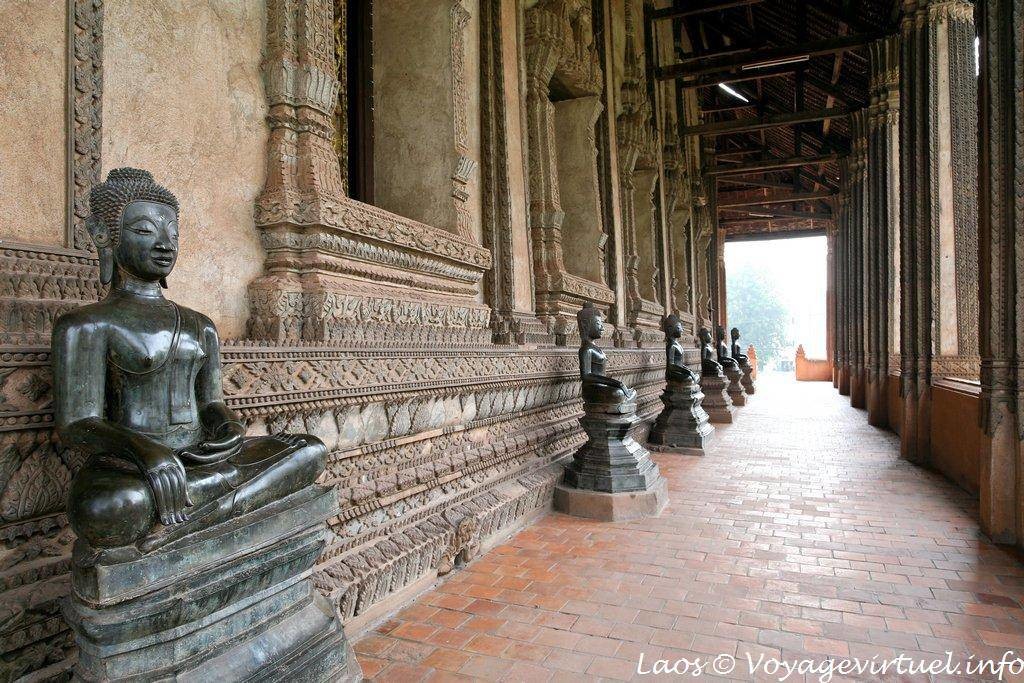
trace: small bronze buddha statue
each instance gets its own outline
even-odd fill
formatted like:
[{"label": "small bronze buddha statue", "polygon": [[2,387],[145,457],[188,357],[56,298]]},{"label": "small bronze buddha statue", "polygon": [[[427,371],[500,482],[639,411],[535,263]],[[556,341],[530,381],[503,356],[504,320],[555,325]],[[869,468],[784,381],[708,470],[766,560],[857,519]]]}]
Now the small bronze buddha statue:
[{"label": "small bronze buddha statue", "polygon": [[718,325],[716,330],[718,361],[725,370],[732,369],[739,370],[739,363],[730,354],[728,345],[726,339],[724,326]]},{"label": "small bronze buddha statue", "polygon": [[730,332],[731,342],[731,356],[742,366],[749,365],[749,360],[747,356],[741,352],[741,348],[738,341],[740,337],[740,333],[737,327],[733,327]]},{"label": "small bronze buddha statue", "polygon": [[666,380],[686,383],[699,382],[699,376],[686,365],[684,359],[684,350],[679,340],[683,333],[683,324],[677,315],[671,313],[663,320],[663,329],[665,334],[666,348]]},{"label": "small bronze buddha statue", "polygon": [[98,249],[102,282],[111,286],[105,299],[67,312],[56,321],[53,333],[53,364],[56,422],[63,444],[83,450],[90,457],[72,481],[68,504],[69,521],[81,540],[95,551],[113,552],[119,561],[147,553],[184,536],[259,509],[313,484],[325,466],[326,448],[317,438],[306,435],[245,437],[245,426],[223,400],[218,334],[210,318],[165,299],[162,292],[178,254],[178,201],[145,170],[123,168],[110,171],[106,181],[91,190],[88,227]]},{"label": "small bronze buddha statue", "polygon": [[604,320],[601,311],[590,302],[586,302],[577,315],[577,319],[581,340],[579,359],[583,398],[587,404],[610,404],[615,405],[635,401],[636,391],[630,388],[620,381],[604,374],[607,360],[606,354],[595,344],[595,340],[602,337]]},{"label": "small bronze buddha statue", "polygon": [[723,367],[718,361],[718,357],[712,345],[712,337],[710,331],[706,328],[702,327],[698,332],[698,337],[701,347],[702,375],[716,376],[722,373]]}]

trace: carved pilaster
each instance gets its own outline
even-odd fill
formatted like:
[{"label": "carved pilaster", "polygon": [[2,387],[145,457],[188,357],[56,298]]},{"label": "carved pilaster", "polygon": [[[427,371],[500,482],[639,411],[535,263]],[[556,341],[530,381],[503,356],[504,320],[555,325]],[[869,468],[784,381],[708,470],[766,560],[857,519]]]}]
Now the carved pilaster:
[{"label": "carved pilaster", "polygon": [[898,38],[894,36],[874,42],[870,47],[871,97],[869,110],[867,155],[868,193],[866,285],[868,324],[866,340],[866,402],[869,423],[875,426],[888,426],[887,385],[888,377],[891,252],[890,232],[898,222],[898,202],[893,187],[898,185],[898,154],[894,154],[898,135],[899,94],[898,90],[899,48]]},{"label": "carved pilaster", "polygon": [[848,178],[850,198],[848,210],[850,219],[849,252],[850,265],[849,284],[850,320],[850,345],[849,350],[850,372],[850,398],[852,407],[866,408],[866,333],[867,304],[866,291],[866,209],[867,197],[866,186],[868,115],[868,109],[860,109],[851,116],[852,137],[849,174]]},{"label": "carved pilaster", "polygon": [[980,257],[980,325],[982,442],[980,456],[980,517],[983,530],[996,542],[1020,544],[1024,541],[1024,504],[1022,500],[1020,459],[1024,451],[1024,423],[1019,415],[1024,402],[1021,360],[1024,356],[1024,338],[1020,333],[1024,295],[1021,246],[1024,241],[1024,166],[1024,112],[1021,99],[1024,88],[1024,36],[1019,29],[1024,19],[1024,0],[990,0],[979,5],[980,63],[980,196],[983,209],[979,217]]},{"label": "carved pilaster", "polygon": [[[542,323],[535,318],[532,291],[532,263],[527,235],[527,253],[518,253],[515,230],[528,230],[528,226],[513,220],[512,191],[510,175],[509,145],[520,143],[509,139],[507,130],[506,81],[505,40],[511,31],[514,36],[515,26],[506,26],[502,19],[501,0],[482,0],[480,4],[481,134],[483,210],[482,220],[483,244],[493,255],[493,267],[484,274],[484,295],[492,310],[491,321],[493,341],[504,344],[542,343],[551,341]],[[520,279],[527,279],[531,284],[529,301],[516,294],[526,288],[516,286]],[[510,116],[520,116],[517,109]]]},{"label": "carved pilaster", "polygon": [[850,299],[850,265],[849,261],[851,221],[850,217],[849,160],[847,159],[840,165],[841,183],[841,193],[838,200],[836,277],[837,307],[836,312],[837,332],[836,362],[838,370],[838,390],[841,395],[850,395],[850,319],[852,306]]},{"label": "carved pilaster", "polygon": [[901,449],[903,456],[915,462],[927,462],[930,450],[930,388],[933,374],[975,376],[977,328],[976,143],[969,131],[976,130],[976,79],[971,72],[974,30],[972,5],[964,0],[905,0],[901,25],[900,72],[901,132],[900,146],[902,158],[914,161],[901,168],[901,356],[904,404]]}]

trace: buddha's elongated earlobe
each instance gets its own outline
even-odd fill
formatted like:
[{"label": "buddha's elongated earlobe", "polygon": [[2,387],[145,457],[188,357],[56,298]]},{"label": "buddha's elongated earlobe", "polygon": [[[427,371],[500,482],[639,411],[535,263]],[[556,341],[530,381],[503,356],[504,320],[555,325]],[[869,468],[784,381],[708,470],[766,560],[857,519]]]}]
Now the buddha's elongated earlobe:
[{"label": "buddha's elongated earlobe", "polygon": [[113,249],[108,246],[98,248],[99,263],[100,269],[100,280],[103,285],[109,285],[112,280],[114,269],[114,262]]},{"label": "buddha's elongated earlobe", "polygon": [[159,281],[160,285],[163,289],[168,289],[168,286],[167,282],[166,277],[162,277]]},{"label": "buddha's elongated earlobe", "polygon": [[114,270],[114,261],[113,246],[109,231],[103,222],[91,214],[86,220],[86,227],[92,238],[97,248],[100,270],[100,280],[102,284],[107,285],[112,281]]}]

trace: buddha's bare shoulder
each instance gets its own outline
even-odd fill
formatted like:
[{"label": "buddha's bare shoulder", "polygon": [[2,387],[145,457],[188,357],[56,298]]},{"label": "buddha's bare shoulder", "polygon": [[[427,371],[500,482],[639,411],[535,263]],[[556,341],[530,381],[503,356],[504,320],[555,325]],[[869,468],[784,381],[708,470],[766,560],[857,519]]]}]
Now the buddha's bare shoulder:
[{"label": "buddha's bare shoulder", "polygon": [[177,303],[175,304],[181,316],[183,323],[189,323],[197,329],[204,331],[216,333],[216,327],[212,320],[205,314]]},{"label": "buddha's bare shoulder", "polygon": [[53,334],[55,338],[87,328],[93,330],[104,329],[114,308],[106,299],[96,302],[77,307],[67,311],[59,316],[54,323]]}]

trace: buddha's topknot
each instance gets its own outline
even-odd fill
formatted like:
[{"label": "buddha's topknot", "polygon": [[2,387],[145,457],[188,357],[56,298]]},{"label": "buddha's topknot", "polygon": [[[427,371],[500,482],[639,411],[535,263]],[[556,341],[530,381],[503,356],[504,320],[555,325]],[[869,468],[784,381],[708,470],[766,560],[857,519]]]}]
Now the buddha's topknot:
[{"label": "buddha's topknot", "polygon": [[177,198],[166,188],[156,183],[150,172],[136,168],[124,167],[111,170],[108,174],[106,181],[93,187],[90,193],[91,222],[105,227],[112,244],[116,245],[119,240],[122,214],[127,206],[133,201],[149,201],[171,206],[177,215],[179,208]]}]

